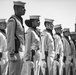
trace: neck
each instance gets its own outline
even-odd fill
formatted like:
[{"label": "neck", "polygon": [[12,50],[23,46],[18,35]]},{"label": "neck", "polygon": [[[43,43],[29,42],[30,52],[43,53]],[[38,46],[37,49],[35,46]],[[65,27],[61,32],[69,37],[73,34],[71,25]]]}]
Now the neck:
[{"label": "neck", "polygon": [[16,16],[21,17],[21,15],[17,13],[15,13]]},{"label": "neck", "polygon": [[58,34],[60,36],[62,34],[59,33],[55,33]]},{"label": "neck", "polygon": [[33,29],[35,29],[37,28],[32,26]]},{"label": "neck", "polygon": [[62,37],[60,33],[55,33],[58,35],[61,37]]},{"label": "neck", "polygon": [[46,29],[52,36],[53,34],[51,29],[50,29]]}]

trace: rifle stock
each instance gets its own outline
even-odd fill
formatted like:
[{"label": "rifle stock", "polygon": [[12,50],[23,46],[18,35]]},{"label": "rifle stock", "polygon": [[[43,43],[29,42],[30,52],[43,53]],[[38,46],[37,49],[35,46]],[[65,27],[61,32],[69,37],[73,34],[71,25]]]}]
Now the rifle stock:
[{"label": "rifle stock", "polygon": [[[45,72],[45,75],[49,75],[48,70],[48,65],[47,67],[46,65]],[[47,65],[47,55],[45,55],[45,60],[46,64]]]},{"label": "rifle stock", "polygon": [[[31,50],[31,60],[33,63],[33,57],[35,54],[35,50]],[[31,75],[34,75],[34,70],[32,66],[31,71]]]}]

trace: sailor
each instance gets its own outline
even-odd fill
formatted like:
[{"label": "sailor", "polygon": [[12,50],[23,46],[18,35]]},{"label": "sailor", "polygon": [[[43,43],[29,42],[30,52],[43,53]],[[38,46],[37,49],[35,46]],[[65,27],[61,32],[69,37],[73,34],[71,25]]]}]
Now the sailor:
[{"label": "sailor", "polygon": [[9,55],[9,75],[20,75],[22,67],[22,60],[20,56],[20,52],[24,51],[23,50],[23,48],[22,48],[24,44],[24,29],[22,15],[24,15],[26,10],[25,9],[25,4],[27,3],[19,1],[15,1],[12,3],[14,3],[13,7],[14,11],[14,15],[13,15],[8,19],[7,26],[7,48]]},{"label": "sailor", "polygon": [[[57,70],[56,70],[58,74],[56,75],[62,75],[62,71],[63,61],[63,43],[61,33],[62,35],[62,28],[61,24],[58,24],[54,26],[55,34],[54,33],[55,45],[55,49],[56,57],[55,55],[56,59],[55,57],[56,60],[59,64],[59,69],[58,66],[57,64]],[[54,71],[55,75],[57,74],[55,73]]]},{"label": "sailor", "polygon": [[70,39],[71,45],[71,58],[72,56],[71,60],[72,66],[73,75],[75,75],[76,73],[76,32],[70,32],[71,41]]},{"label": "sailor", "polygon": [[5,32],[6,27],[6,23],[5,19],[0,19],[0,75],[2,75],[3,71],[5,74],[4,67],[7,68],[5,66],[7,61],[6,57],[7,59],[7,53],[6,55],[7,48],[6,35],[6,30]]},{"label": "sailor", "polygon": [[70,33],[69,28],[64,28],[63,31],[63,43],[64,51],[64,55],[63,60],[66,71],[65,69],[66,73],[66,75],[70,75],[70,70],[71,64],[70,60],[71,62],[71,43],[69,37],[70,37]]},{"label": "sailor", "polygon": [[40,67],[40,29],[36,28],[40,26],[40,15],[31,15],[29,20],[25,20],[25,24],[28,26],[28,30],[26,32],[25,37],[26,35],[25,40],[26,40],[25,43],[25,53],[26,51],[25,56],[27,64],[27,71],[28,75],[39,75]]},{"label": "sailor", "polygon": [[[42,67],[43,75],[53,75],[53,64],[55,52],[54,51],[54,44],[53,31],[53,26],[54,28],[53,21],[55,20],[51,19],[45,18],[45,20],[44,24],[46,29],[43,30],[41,34],[41,42],[42,50],[41,48],[42,52],[42,60],[44,63],[43,62],[44,65],[42,66],[47,65],[44,67]],[[45,63],[46,61],[46,65]]]}]

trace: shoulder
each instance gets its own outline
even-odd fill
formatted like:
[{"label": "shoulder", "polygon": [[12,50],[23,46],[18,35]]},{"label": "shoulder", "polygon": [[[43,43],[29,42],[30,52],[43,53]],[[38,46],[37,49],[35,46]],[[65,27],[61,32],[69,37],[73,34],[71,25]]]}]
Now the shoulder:
[{"label": "shoulder", "polygon": [[31,35],[32,33],[32,29],[30,28],[29,27],[25,33],[25,35]]},{"label": "shoulder", "polygon": [[0,39],[5,39],[5,37],[0,31]]},{"label": "shoulder", "polygon": [[67,43],[67,41],[63,35],[62,39],[63,43]]},{"label": "shoulder", "polygon": [[13,23],[15,23],[15,19],[14,16],[12,16],[8,19],[7,24],[8,27],[8,24]]},{"label": "shoulder", "polygon": [[44,30],[41,32],[41,36],[47,36],[46,31],[47,30]]},{"label": "shoulder", "polygon": [[26,32],[26,34],[29,33],[33,32],[32,31],[31,27],[30,29],[29,27]]},{"label": "shoulder", "polygon": [[54,39],[58,39],[60,37],[56,34],[52,35],[54,36]]}]

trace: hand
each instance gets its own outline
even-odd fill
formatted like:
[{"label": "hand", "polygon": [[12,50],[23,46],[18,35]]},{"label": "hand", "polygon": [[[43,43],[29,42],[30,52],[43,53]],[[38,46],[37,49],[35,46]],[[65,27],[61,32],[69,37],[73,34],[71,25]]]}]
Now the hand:
[{"label": "hand", "polygon": [[48,51],[45,51],[45,55],[48,56]]},{"label": "hand", "polygon": [[45,61],[41,61],[43,62],[42,65],[43,63],[43,68],[47,68],[45,67],[47,66]]},{"label": "hand", "polygon": [[73,63],[73,57],[71,60],[71,63]]},{"label": "hand", "polygon": [[63,57],[63,61],[65,64],[66,58],[66,56]]},{"label": "hand", "polygon": [[59,61],[60,55],[61,54],[57,54],[57,61]]},{"label": "hand", "polygon": [[34,67],[34,63],[31,61],[29,61],[29,65],[31,69],[32,68]]}]

